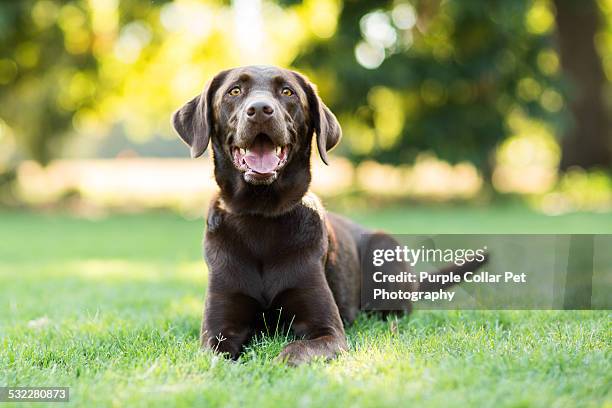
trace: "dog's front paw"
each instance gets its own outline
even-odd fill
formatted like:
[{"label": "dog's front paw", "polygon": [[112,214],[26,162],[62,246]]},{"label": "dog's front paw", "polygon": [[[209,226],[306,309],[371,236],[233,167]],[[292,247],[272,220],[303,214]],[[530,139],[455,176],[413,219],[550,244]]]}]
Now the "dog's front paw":
[{"label": "dog's front paw", "polygon": [[276,361],[282,362],[288,365],[293,366],[297,366],[311,361],[313,357],[309,351],[306,341],[302,340],[297,340],[287,345],[276,358]]},{"label": "dog's front paw", "polygon": [[275,360],[285,362],[291,366],[295,366],[307,363],[317,358],[325,360],[329,360],[335,358],[337,354],[346,349],[346,343],[344,338],[338,338],[331,336],[325,336],[310,340],[298,340],[288,344]]}]

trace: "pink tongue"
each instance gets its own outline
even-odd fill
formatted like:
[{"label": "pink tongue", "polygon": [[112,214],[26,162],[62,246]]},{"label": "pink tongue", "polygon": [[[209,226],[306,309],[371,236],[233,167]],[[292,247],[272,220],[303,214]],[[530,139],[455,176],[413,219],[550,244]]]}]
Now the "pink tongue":
[{"label": "pink tongue", "polygon": [[274,146],[269,140],[256,140],[244,157],[244,159],[250,169],[261,174],[271,173],[276,170],[280,160],[276,155],[274,150]]}]

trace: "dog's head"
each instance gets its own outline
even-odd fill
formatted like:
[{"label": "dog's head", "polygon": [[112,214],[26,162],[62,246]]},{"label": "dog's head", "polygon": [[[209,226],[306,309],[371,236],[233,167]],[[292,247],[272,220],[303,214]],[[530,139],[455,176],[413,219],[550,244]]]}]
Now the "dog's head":
[{"label": "dog's head", "polygon": [[311,139],[315,133],[319,153],[322,160],[327,163],[327,152],[337,144],[341,136],[341,129],[335,117],[318,96],[313,85],[303,76],[293,71],[269,66],[250,66],[221,71],[206,86],[202,94],[189,101],[173,115],[173,125],[184,142],[190,146],[192,158],[202,156],[211,140],[215,158],[215,175],[221,188],[231,182],[234,189],[241,187],[235,185],[238,181],[253,186],[267,186],[278,183],[284,176],[301,167],[309,172],[308,160],[310,155]]}]

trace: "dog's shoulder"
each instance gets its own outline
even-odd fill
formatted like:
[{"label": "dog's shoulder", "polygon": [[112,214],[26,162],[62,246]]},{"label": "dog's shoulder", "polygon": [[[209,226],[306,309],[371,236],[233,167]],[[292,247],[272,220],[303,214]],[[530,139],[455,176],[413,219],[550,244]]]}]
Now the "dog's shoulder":
[{"label": "dog's shoulder", "polygon": [[326,213],[325,209],[321,201],[317,195],[310,191],[308,191],[302,198],[300,204],[302,207],[308,211],[311,211],[315,214],[321,219],[325,219]]},{"label": "dog's shoulder", "polygon": [[215,195],[211,200],[208,210],[206,222],[207,231],[213,233],[217,231],[221,226],[223,222],[225,217],[229,212],[227,206],[219,195]]}]

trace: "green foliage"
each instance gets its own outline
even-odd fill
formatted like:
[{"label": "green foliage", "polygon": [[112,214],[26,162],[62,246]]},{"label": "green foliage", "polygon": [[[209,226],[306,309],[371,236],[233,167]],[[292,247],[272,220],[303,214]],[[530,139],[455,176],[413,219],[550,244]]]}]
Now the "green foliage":
[{"label": "green foliage", "polygon": [[233,19],[236,3],[221,2],[155,1],[24,0],[0,2],[0,143],[10,133],[24,155],[44,163],[60,153],[62,136],[69,134],[84,137],[108,134],[114,125],[139,142],[157,134],[171,134],[167,120],[173,108],[202,89],[205,80],[224,67],[262,61],[297,67],[312,75],[325,99],[341,119],[346,137],[338,151],[356,161],[368,158],[395,164],[412,162],[420,151],[433,151],[441,158],[452,162],[470,160],[488,173],[492,151],[511,131],[506,121],[511,111],[521,111],[531,119],[541,119],[559,128],[563,127],[564,103],[558,56],[553,41],[554,13],[548,0],[482,1],[354,1],[318,0],[263,2],[260,15],[263,20],[261,49],[249,53],[250,39],[235,33],[240,23]]},{"label": "green foliage", "polygon": [[[321,76],[333,76],[328,90],[335,111],[347,122],[348,141],[344,151],[356,160],[368,158],[391,163],[411,162],[420,151],[433,151],[441,158],[452,162],[468,160],[486,169],[491,151],[509,132],[504,119],[512,109],[520,108],[532,116],[557,121],[563,100],[559,94],[558,58],[552,48],[552,15],[546,3],[538,1],[485,2],[471,1],[421,1],[412,6],[407,2],[346,2],[341,13],[337,35],[302,53],[296,64]],[[356,63],[361,48],[363,55],[362,60],[369,69]]]},{"label": "green foliage", "polygon": [[[20,213],[0,213],[0,371],[0,384],[27,386],[71,386],[71,403],[76,406],[247,406],[261,407],[294,406],[333,407],[337,406],[394,407],[409,404],[430,407],[467,406],[568,406],[601,406],[611,399],[610,311],[584,312],[520,311],[490,312],[419,312],[394,324],[363,316],[348,331],[350,351],[335,361],[291,369],[270,361],[288,340],[285,336],[267,337],[248,348],[237,364],[197,350],[205,276],[200,246],[203,223],[165,214],[117,216],[97,221]],[[578,214],[549,218],[518,207],[478,209],[405,209],[354,214],[371,227],[391,227],[394,232],[420,231],[589,232],[610,230],[609,215]]]},{"label": "green foliage", "polygon": [[58,2],[26,0],[0,2],[0,119],[6,122],[28,155],[40,162],[45,163],[60,152],[58,140],[70,127],[74,111],[94,102],[97,91],[96,77],[97,63],[91,52],[91,25],[88,14],[79,1],[70,2],[61,8]]}]

